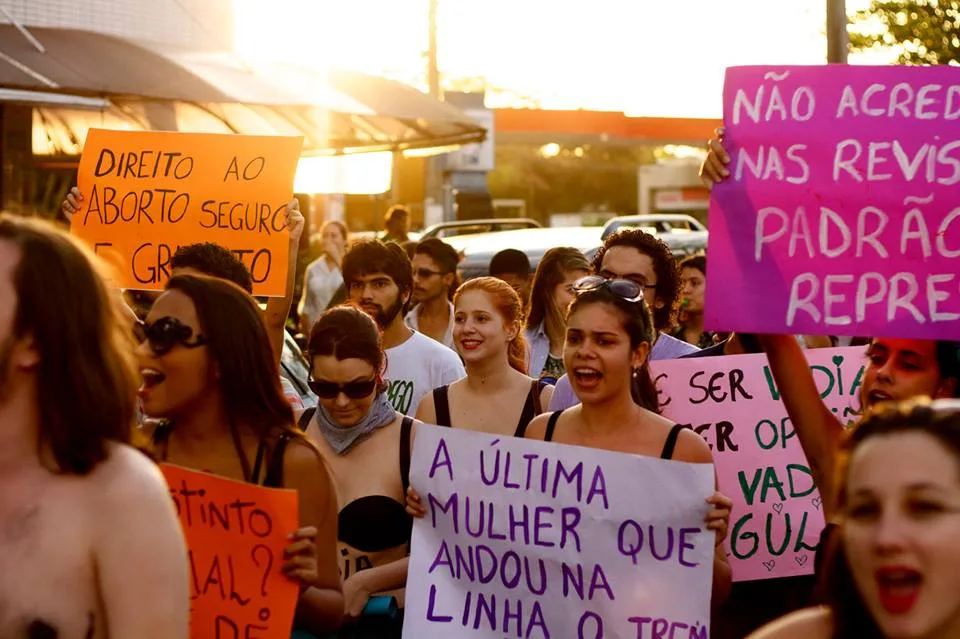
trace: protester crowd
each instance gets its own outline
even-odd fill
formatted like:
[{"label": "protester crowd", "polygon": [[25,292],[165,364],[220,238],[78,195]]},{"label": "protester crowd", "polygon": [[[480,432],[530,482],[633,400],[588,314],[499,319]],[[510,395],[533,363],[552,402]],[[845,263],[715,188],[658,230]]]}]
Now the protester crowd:
[{"label": "protester crowd", "polygon": [[[317,406],[306,410],[278,373],[285,319],[294,300],[292,274],[284,297],[259,307],[246,268],[226,249],[209,243],[182,247],[172,261],[173,273],[160,295],[121,295],[96,257],[71,236],[43,222],[0,216],[0,416],[5,444],[0,469],[7,487],[0,502],[0,637],[187,637],[190,598],[186,551],[158,463],[163,461],[249,483],[298,491],[300,528],[291,531],[283,570],[300,585],[294,637],[400,637],[405,591],[421,586],[407,581],[412,522],[427,511],[410,481],[411,453],[419,425],[429,424],[692,463],[712,463],[712,450],[696,432],[662,416],[649,361],[764,352],[821,494],[826,519],[815,576],[732,583],[725,547],[732,501],[718,491],[702,505],[705,527],[715,532],[711,635],[727,637],[960,637],[960,573],[953,561],[960,524],[960,404],[956,403],[960,358],[957,343],[885,338],[867,339],[859,423],[848,429],[822,402],[803,349],[837,344],[832,336],[715,334],[703,328],[706,255],[677,260],[663,240],[632,228],[610,235],[591,263],[575,248],[553,247],[532,272],[521,247],[507,247],[491,261],[490,276],[459,282],[456,251],[439,239],[407,243],[409,214],[392,210],[384,238],[351,242],[346,224],[329,221],[322,229],[323,254],[306,268],[299,313]],[[709,185],[725,179],[729,159],[716,139],[701,172]],[[286,206],[291,248],[298,244],[304,220],[294,200]],[[366,614],[373,597],[393,597],[400,611],[393,616]],[[82,206],[82,194],[74,188],[63,207],[67,218]]]}]

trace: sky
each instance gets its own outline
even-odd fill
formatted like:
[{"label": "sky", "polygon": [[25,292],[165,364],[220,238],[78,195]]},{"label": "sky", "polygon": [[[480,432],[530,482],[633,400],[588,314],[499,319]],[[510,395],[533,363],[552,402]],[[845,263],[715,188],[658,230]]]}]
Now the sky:
[{"label": "sky", "polygon": [[[517,95],[532,99],[543,108],[609,110],[637,116],[720,117],[724,70],[729,66],[759,64],[820,64],[826,61],[825,0],[459,0],[438,0],[438,64],[444,77],[481,77],[502,91],[487,97],[488,107],[517,106]],[[429,0],[236,0],[236,52],[250,59],[293,62],[318,68],[335,67],[391,77],[425,89]],[[851,63],[882,64],[892,61],[890,53],[851,56]],[[864,7],[869,0],[847,0],[848,11]]]}]

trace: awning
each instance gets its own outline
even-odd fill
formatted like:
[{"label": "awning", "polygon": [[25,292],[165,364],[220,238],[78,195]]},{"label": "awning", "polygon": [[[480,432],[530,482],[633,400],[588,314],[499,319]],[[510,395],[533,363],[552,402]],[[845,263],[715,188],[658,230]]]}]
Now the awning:
[{"label": "awning", "polygon": [[96,126],[107,126],[112,122],[123,122],[123,127],[191,131],[217,131],[253,134],[300,134],[305,136],[305,154],[425,148],[482,141],[486,132],[459,110],[399,82],[341,70],[324,73],[285,66],[252,68],[229,54],[178,51],[87,31],[30,27],[30,31],[46,50],[40,51],[11,25],[0,25],[0,88],[108,99],[111,106],[94,110],[46,105],[39,109],[44,126],[70,129],[50,132],[49,138],[84,139],[89,120]]}]

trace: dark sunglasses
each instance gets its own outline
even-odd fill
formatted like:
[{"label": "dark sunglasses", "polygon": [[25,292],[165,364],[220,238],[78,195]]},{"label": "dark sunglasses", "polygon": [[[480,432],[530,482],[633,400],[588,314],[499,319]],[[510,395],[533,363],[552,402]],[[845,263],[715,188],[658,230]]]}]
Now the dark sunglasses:
[{"label": "dark sunglasses", "polygon": [[167,354],[179,345],[188,348],[196,348],[206,344],[205,338],[201,335],[194,336],[193,329],[175,318],[167,316],[159,319],[150,324],[140,321],[134,325],[134,335],[139,343],[147,342],[155,355],[160,356]]},{"label": "dark sunglasses", "polygon": [[435,271],[425,268],[418,268],[414,271],[416,276],[421,279],[428,279],[436,275],[444,275],[445,273],[439,271]]},{"label": "dark sunglasses", "polygon": [[377,380],[355,381],[342,384],[320,379],[309,379],[308,385],[315,395],[323,399],[335,399],[341,392],[351,399],[362,399],[371,395],[377,387]]},{"label": "dark sunglasses", "polygon": [[623,279],[609,279],[594,275],[585,277],[575,281],[572,288],[575,294],[579,294],[599,289],[605,287],[609,289],[612,293],[624,300],[633,303],[643,301],[644,297],[644,289],[637,283],[631,280]]}]

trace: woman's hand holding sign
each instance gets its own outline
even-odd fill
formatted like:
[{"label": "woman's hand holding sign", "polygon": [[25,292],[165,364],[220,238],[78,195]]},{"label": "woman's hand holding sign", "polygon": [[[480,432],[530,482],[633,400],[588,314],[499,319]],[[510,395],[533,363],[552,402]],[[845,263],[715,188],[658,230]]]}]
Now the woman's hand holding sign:
[{"label": "woman's hand holding sign", "polygon": [[300,582],[301,591],[309,587],[316,586],[318,579],[317,550],[315,542],[318,530],[312,526],[304,526],[289,535],[290,543],[284,550],[285,561],[283,565],[283,571],[289,577]]},{"label": "woman's hand holding sign", "polygon": [[702,182],[709,189],[729,176],[729,171],[726,167],[730,161],[730,157],[723,147],[723,143],[724,129],[719,127],[716,131],[716,137],[708,141],[708,153],[701,166],[699,174]]},{"label": "woman's hand holding sign", "polygon": [[406,512],[412,517],[417,518],[421,518],[425,517],[427,513],[426,508],[422,505],[422,501],[419,494],[411,486],[407,490],[405,505]]},{"label": "woman's hand holding sign", "polygon": [[716,545],[720,546],[727,537],[729,526],[729,520],[733,503],[731,499],[719,492],[715,492],[706,502],[713,507],[707,514],[705,521],[707,529],[716,531]]},{"label": "woman's hand holding sign", "polygon": [[61,211],[68,222],[68,223],[72,223],[72,219],[74,214],[79,211],[83,197],[78,187],[74,186],[69,191],[61,206]]},{"label": "woman's hand holding sign", "polygon": [[285,224],[290,234],[289,238],[291,249],[295,251],[297,247],[305,225],[305,219],[300,210],[299,202],[295,197],[286,204],[284,212],[285,218]]}]

